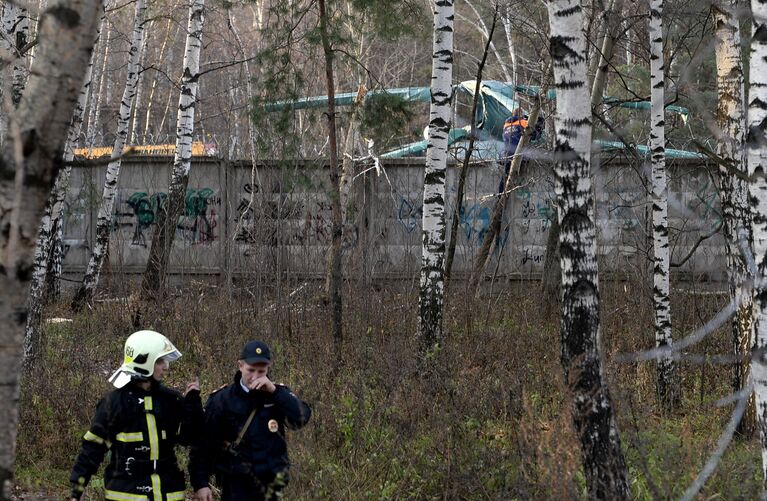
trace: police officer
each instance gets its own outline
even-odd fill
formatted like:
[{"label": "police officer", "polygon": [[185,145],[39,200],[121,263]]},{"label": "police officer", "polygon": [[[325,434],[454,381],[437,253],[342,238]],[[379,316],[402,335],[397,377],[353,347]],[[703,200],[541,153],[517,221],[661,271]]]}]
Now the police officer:
[{"label": "police officer", "polygon": [[72,500],[79,500],[92,475],[96,472],[107,451],[111,449],[111,458],[104,473],[105,499],[120,501],[168,501],[184,499],[185,479],[177,464],[174,448],[177,443],[190,444],[199,433],[203,418],[199,387],[196,381],[188,384],[185,397],[175,390],[163,386],[161,382],[170,362],[178,359],[182,355],[164,335],[150,330],[141,330],[130,335],[124,344],[124,364],[108,379],[116,388],[99,401],[90,429],[83,437],[81,449],[71,473]]},{"label": "police officer", "polygon": [[311,414],[311,408],[283,385],[273,383],[267,375],[272,362],[270,349],[264,342],[252,341],[243,346],[234,382],[214,392],[205,405],[205,439],[201,446],[192,447],[189,468],[192,486],[199,501],[212,501],[213,497],[209,485],[210,476],[215,473],[217,482],[222,491],[222,501],[258,501],[280,499],[283,488],[287,485],[289,465],[285,429],[298,429],[307,423]]}]

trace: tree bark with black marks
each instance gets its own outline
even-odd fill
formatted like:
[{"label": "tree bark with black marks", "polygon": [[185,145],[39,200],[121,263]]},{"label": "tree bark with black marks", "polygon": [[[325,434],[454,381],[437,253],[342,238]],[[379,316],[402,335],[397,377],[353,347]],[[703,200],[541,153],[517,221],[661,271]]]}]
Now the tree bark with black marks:
[{"label": "tree bark with black marks", "polygon": [[767,491],[767,3],[763,0],[752,0],[751,5],[753,18],[752,37],[750,55],[747,131],[747,158],[749,185],[749,201],[752,217],[752,249],[756,267],[754,298],[754,324],[756,340],[751,362],[751,372],[755,392],[757,425],[759,432],[762,457],[763,489],[763,497]]},{"label": "tree bark with black marks", "polygon": [[29,13],[27,9],[7,1],[4,6],[3,19],[3,25],[4,35],[11,43],[10,49],[13,55],[13,62],[11,70],[10,86],[6,85],[6,89],[10,88],[12,101],[14,105],[18,105],[27,79],[27,69],[25,63],[25,55],[23,52],[29,40]]},{"label": "tree bark with black marks", "polygon": [[109,244],[109,239],[112,229],[112,219],[123,152],[127,139],[129,122],[133,100],[135,96],[139,73],[139,63],[140,51],[144,34],[145,18],[146,9],[145,0],[136,0],[134,24],[128,62],[127,77],[118,117],[118,126],[110,161],[107,167],[101,205],[98,212],[95,241],[93,242],[91,256],[81,285],[76,293],[72,302],[72,310],[78,311],[92,298],[99,280],[102,266],[105,259]]},{"label": "tree bark with black marks", "polygon": [[[24,348],[24,367],[29,370],[37,359],[41,334],[42,311],[46,303],[46,298],[50,283],[48,278],[51,267],[60,266],[54,259],[55,246],[60,243],[61,238],[60,233],[65,200],[71,173],[71,163],[74,158],[74,150],[82,128],[83,118],[92,79],[92,72],[95,53],[93,53],[85,73],[84,81],[78,97],[68,132],[63,155],[64,166],[58,173],[55,183],[47,202],[37,238],[37,243],[34,256],[34,265],[28,302],[28,315],[26,324]],[[97,42],[105,16],[104,9],[97,27],[96,38]]]},{"label": "tree bark with black marks", "polygon": [[[144,73],[145,69],[143,63],[149,39],[148,32],[143,38],[139,56],[139,64],[140,68],[139,72],[139,76],[137,84],[137,89],[132,107],[132,115],[128,145],[138,145],[138,131],[139,115],[142,104],[143,92],[143,87]],[[149,23],[147,27],[147,32],[151,28],[152,23]]]},{"label": "tree bark with black marks", "polygon": [[204,16],[204,0],[193,0],[190,5],[182,78],[177,116],[176,143],[173,168],[170,180],[167,201],[159,208],[148,260],[142,283],[142,294],[144,300],[158,299],[162,294],[167,274],[167,269],[177,224],[185,205],[185,198],[191,165],[194,118],[199,72]]},{"label": "tree bark with black marks", "polygon": [[469,142],[461,168],[459,175],[459,179],[456,197],[456,207],[451,219],[450,235],[448,241],[447,255],[445,261],[445,281],[449,281],[457,242],[458,229],[461,211],[464,201],[465,182],[473,151],[476,138],[477,126],[475,118],[480,98],[482,85],[482,76],[485,65],[497,23],[498,11],[498,6],[496,6],[491,26],[488,33],[482,57],[478,65],[473,96],[471,114],[472,119],[470,129]]},{"label": "tree bark with black marks", "polygon": [[[27,76],[27,70],[25,64],[25,55],[21,52],[28,43],[29,33],[29,13],[25,8],[12,2],[4,2],[0,24],[2,31],[0,38],[0,46],[7,54],[9,60],[3,62],[2,75],[2,96],[10,95],[10,100],[4,100],[3,107],[10,109],[9,105],[18,106]],[[0,142],[2,142],[7,132],[7,118],[4,112],[0,118]]]},{"label": "tree bark with black marks", "polygon": [[[608,80],[610,66],[615,45],[620,37],[623,5],[623,0],[612,0],[608,8],[602,15],[605,22],[605,30],[599,55],[596,60],[597,68],[592,84],[591,95],[591,101],[592,113],[596,114],[600,112],[599,108],[603,100],[604,91]],[[541,288],[547,303],[555,303],[559,295],[559,288],[561,281],[560,274],[558,243],[559,237],[559,226],[557,217],[555,216],[549,228],[541,282]],[[553,210],[558,210],[555,203]]]},{"label": "tree bark with black marks", "polygon": [[629,499],[626,464],[622,452],[611,399],[603,377],[601,363],[598,276],[596,257],[596,233],[592,210],[593,200],[590,175],[591,115],[586,62],[586,42],[583,30],[583,8],[578,0],[557,0],[548,2],[550,29],[550,45],[557,98],[555,121],[556,136],[555,155],[555,187],[559,208],[561,266],[562,270],[561,319],[562,364],[571,400],[571,407],[575,430],[580,442],[589,497],[593,499]]},{"label": "tree bark with black marks", "polygon": [[[668,191],[665,161],[665,123],[664,119],[665,101],[665,70],[664,66],[662,17],[663,9],[663,0],[651,0],[650,7],[649,35],[650,39],[650,70],[651,104],[650,144],[652,169],[652,208],[654,263],[654,296],[655,334],[656,348],[673,345],[671,315],[670,292],[670,256],[668,226]],[[658,358],[656,388],[659,403],[665,411],[671,411],[679,407],[681,402],[680,387],[673,359],[669,355]]]},{"label": "tree bark with black marks", "polygon": [[50,5],[41,13],[38,52],[34,67],[45,71],[32,71],[18,107],[9,120],[9,133],[5,142],[0,163],[0,249],[0,314],[3,326],[0,330],[0,408],[0,500],[11,500],[18,414],[19,380],[25,319],[27,315],[26,300],[33,267],[36,236],[47,198],[62,163],[62,157],[68,128],[94,43],[94,35],[100,12],[98,0],[51,0]]},{"label": "tree bark with black marks", "polygon": [[453,66],[453,35],[454,5],[453,0],[438,0],[434,5],[434,17],[430,117],[426,158],[422,218],[422,260],[420,277],[418,334],[421,364],[425,362],[429,352],[441,341],[443,330],[445,232],[445,187],[448,149],[448,135],[451,125],[452,80]]},{"label": "tree bark with black marks", "polygon": [[[149,94],[147,100],[147,105],[142,135],[142,142],[146,144],[151,141],[150,128],[153,107],[155,100],[154,96],[157,88],[158,79],[162,77],[155,72],[152,77]],[[158,61],[164,61],[166,56],[166,51],[169,41],[174,38],[179,28],[178,23],[174,23],[172,17],[168,17],[165,34],[157,58]],[[246,84],[250,86],[250,78]],[[247,62],[243,63],[247,66]]]},{"label": "tree bark with black marks", "polygon": [[[748,278],[747,262],[741,251],[741,241],[745,244],[750,243],[750,214],[748,204],[747,164],[745,144],[746,132],[744,101],[744,78],[741,57],[741,40],[739,24],[736,14],[737,2],[733,0],[718,0],[713,7],[714,24],[715,28],[718,102],[716,118],[719,129],[719,138],[717,152],[722,162],[719,169],[719,193],[721,204],[726,245],[730,299],[739,304],[731,323],[734,354],[745,359],[734,365],[733,388],[735,392],[741,391],[748,382],[750,371],[750,363],[746,357],[753,346],[754,337],[751,290],[743,284]],[[751,397],[738,427],[738,435],[746,438],[752,436],[756,428],[755,400]]]},{"label": "tree bark with black marks", "polygon": [[[112,36],[112,26],[108,19],[106,21],[106,35],[103,41],[103,57],[99,69],[98,78],[93,78],[98,81],[98,86],[94,86],[90,101],[90,107],[88,115],[88,124],[85,139],[85,147],[92,148],[96,145],[96,137],[99,133],[102,105],[105,96],[108,77],[111,40]],[[108,1],[105,4],[107,8],[111,5]]]}]

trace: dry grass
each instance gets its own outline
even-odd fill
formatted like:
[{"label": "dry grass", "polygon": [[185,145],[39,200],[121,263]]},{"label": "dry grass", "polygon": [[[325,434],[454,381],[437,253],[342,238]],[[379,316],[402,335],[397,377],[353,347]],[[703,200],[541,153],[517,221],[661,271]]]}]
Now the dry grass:
[{"label": "dry grass", "polygon": [[[254,337],[270,342],[276,355],[274,378],[289,385],[313,406],[314,416],[308,427],[290,436],[293,477],[288,491],[290,499],[583,499],[585,490],[579,449],[570,424],[568,403],[559,362],[559,322],[549,305],[539,303],[536,283],[495,284],[492,294],[477,303],[466,300],[460,286],[450,293],[445,321],[448,333],[444,346],[434,357],[432,379],[424,382],[415,376],[415,340],[417,301],[413,284],[381,284],[363,289],[352,283],[346,292],[345,337],[339,366],[329,327],[329,311],[316,297],[315,285],[308,285],[288,300],[284,297],[301,283],[283,283],[281,301],[269,290],[241,292],[230,302],[219,288],[203,286],[141,312],[141,327],[152,327],[168,335],[185,355],[174,367],[168,384],[181,389],[188,378],[199,374],[205,393],[231,380],[241,344]],[[729,392],[729,368],[683,364],[684,408],[673,416],[660,416],[654,401],[652,363],[615,363],[615,354],[651,347],[653,340],[648,291],[627,283],[602,285],[604,367],[618,411],[619,422],[636,498],[677,497],[704,463],[732,409],[716,409],[712,403]],[[42,364],[23,384],[17,472],[25,488],[60,498],[65,495],[67,474],[98,398],[109,390],[106,375],[116,364],[124,337],[133,330],[134,306],[127,302],[105,303],[75,318],[73,323],[48,325]],[[735,442],[706,488],[705,496],[719,493],[725,498],[752,498],[759,492],[759,454],[756,442]],[[711,316],[723,298],[676,294],[673,310],[676,332],[686,332]],[[730,347],[728,334],[722,330],[693,350],[699,353],[725,353]],[[98,489],[89,489],[89,499],[99,499]],[[63,314],[52,307],[51,315]]]}]

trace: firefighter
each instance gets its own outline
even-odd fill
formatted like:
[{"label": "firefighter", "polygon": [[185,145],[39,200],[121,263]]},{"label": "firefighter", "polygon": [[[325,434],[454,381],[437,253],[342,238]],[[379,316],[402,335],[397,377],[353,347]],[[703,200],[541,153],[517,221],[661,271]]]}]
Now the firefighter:
[{"label": "firefighter", "polygon": [[98,404],[90,428],[83,437],[81,449],[71,473],[72,501],[79,500],[92,476],[98,469],[107,451],[111,451],[110,459],[104,473],[105,499],[119,501],[171,501],[184,499],[185,479],[177,464],[174,448],[176,444],[190,445],[194,437],[199,436],[203,417],[198,381],[188,383],[184,397],[178,392],[162,385],[162,379],[170,363],[182,355],[164,335],[150,330],[141,330],[130,335],[125,342],[123,364],[108,380],[117,388],[107,394]]},{"label": "firefighter", "polygon": [[222,501],[256,501],[281,499],[282,491],[287,484],[289,463],[287,454],[286,429],[299,429],[307,423],[311,414],[311,408],[285,386],[271,382],[269,375],[272,360],[270,348],[261,341],[250,341],[242,350],[234,382],[212,393],[205,406],[205,421],[206,439],[191,449],[189,469],[192,486],[199,501],[212,501],[213,497],[209,484],[210,476],[215,473],[217,482],[222,492]]}]

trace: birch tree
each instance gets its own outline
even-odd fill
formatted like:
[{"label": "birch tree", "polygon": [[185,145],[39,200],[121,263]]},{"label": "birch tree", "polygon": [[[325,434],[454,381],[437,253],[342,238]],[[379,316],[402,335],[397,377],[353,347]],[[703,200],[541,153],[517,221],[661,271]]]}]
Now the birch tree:
[{"label": "birch tree", "polygon": [[760,0],[752,0],[753,27],[750,54],[747,132],[747,153],[749,184],[749,203],[751,207],[753,240],[752,248],[756,266],[756,284],[754,294],[754,322],[756,337],[755,349],[751,361],[751,371],[755,390],[757,422],[759,431],[762,454],[763,493],[767,492],[767,85],[767,2]]},{"label": "birch tree", "polygon": [[92,245],[92,251],[82,283],[75,295],[72,304],[73,311],[79,311],[86,301],[90,300],[94,293],[99,279],[101,269],[108,249],[110,232],[112,228],[112,215],[117,188],[122,156],[128,133],[128,129],[132,103],[135,96],[139,73],[139,64],[140,50],[144,33],[146,5],[144,0],[136,0],[134,23],[128,61],[127,76],[119,112],[117,130],[110,161],[106,170],[104,189],[96,223],[95,240]]},{"label": "birch tree", "polygon": [[625,461],[622,453],[610,395],[603,379],[601,363],[598,279],[596,256],[596,234],[591,207],[593,203],[590,174],[591,117],[586,58],[587,54],[582,7],[578,0],[554,0],[547,3],[551,30],[550,45],[557,98],[555,120],[555,191],[557,196],[562,276],[561,307],[562,363],[572,402],[571,407],[575,429],[580,441],[585,474],[590,499],[627,499],[629,495]]},{"label": "birch tree", "polygon": [[[745,358],[753,345],[753,300],[743,284],[747,278],[747,266],[739,245],[742,235],[748,242],[750,231],[750,218],[747,195],[745,133],[744,92],[744,78],[741,60],[740,35],[738,20],[735,15],[738,3],[734,0],[719,0],[713,7],[717,72],[718,107],[716,116],[719,136],[717,153],[721,161],[719,172],[721,204],[726,245],[730,299],[739,305],[732,322],[733,345],[736,356]],[[749,378],[749,361],[735,363],[733,378],[734,391],[742,391]],[[752,435],[755,428],[755,410],[752,397],[739,426],[740,434],[747,437]]]},{"label": "birch tree", "polygon": [[[130,129],[130,139],[128,144],[133,145],[138,144],[138,135],[139,112],[142,107],[144,71],[145,70],[143,61],[144,59],[149,38],[148,33],[144,37],[140,50],[139,61],[140,67],[136,93],[132,107],[132,117]],[[148,31],[153,24],[149,23],[146,30]]]},{"label": "birch tree", "polygon": [[[148,139],[150,131],[150,121],[152,116],[152,112],[155,99],[154,98],[157,87],[159,75],[155,72],[154,77],[153,75],[147,102],[147,106],[145,114],[145,119],[143,129],[142,140],[145,144]],[[174,38],[179,28],[177,24],[173,22],[173,18],[169,17],[166,25],[165,36],[161,45],[157,59],[159,61],[164,61],[168,44],[172,37]]]},{"label": "birch tree", "polygon": [[93,45],[93,37],[100,11],[97,0],[51,0],[49,6],[41,15],[36,66],[46,70],[31,73],[18,108],[10,118],[10,128],[0,162],[0,224],[4,230],[0,234],[0,312],[3,327],[0,331],[0,410],[0,500],[11,500],[18,411],[20,362],[26,311],[25,303],[32,269],[35,237],[48,195],[60,165],[67,131]]},{"label": "birch tree", "polygon": [[[649,28],[650,48],[651,121],[650,128],[650,140],[652,171],[652,207],[654,266],[654,302],[656,347],[672,346],[671,315],[671,308],[669,296],[670,260],[668,229],[668,193],[665,163],[665,124],[664,119],[665,97],[664,86],[665,76],[663,46],[663,26],[662,22],[663,0],[651,0]],[[670,354],[657,359],[657,384],[656,388],[660,405],[667,411],[677,408],[680,402],[679,387],[676,381],[674,362]]]},{"label": "birch tree", "polygon": [[444,267],[446,222],[445,211],[445,188],[447,164],[448,133],[451,125],[452,78],[453,68],[453,30],[454,8],[453,0],[438,0],[434,5],[433,42],[430,115],[427,144],[422,217],[422,257],[419,298],[419,339],[422,359],[440,341],[442,334],[444,291]]},{"label": "birch tree", "polygon": [[465,0],[465,4],[470,8],[476,18],[476,22],[458,14],[459,19],[468,25],[476,28],[488,44],[490,49],[493,53],[506,82],[510,82],[516,85],[516,56],[511,38],[511,34],[513,30],[507,7],[506,16],[503,22],[506,33],[509,55],[512,62],[512,73],[509,72],[505,61],[496,47],[492,39],[492,33],[493,29],[488,29],[480,13],[470,0]]},{"label": "birch tree", "polygon": [[[81,132],[85,108],[86,108],[93,74],[94,52],[86,69],[84,81],[77,100],[65,144],[63,158],[64,166],[59,172],[47,202],[37,238],[28,304],[28,311],[24,341],[24,365],[27,370],[33,366],[39,352],[40,330],[43,308],[45,304],[46,289],[49,284],[47,277],[50,267],[58,265],[50,259],[55,247],[60,241],[61,220],[72,168],[70,164],[74,158],[74,150]],[[96,36],[97,42],[105,17],[102,3],[102,14],[97,27]]]},{"label": "birch tree", "polygon": [[[9,2],[4,2],[0,19],[0,46],[6,54],[8,60],[3,62],[2,74],[2,97],[10,97],[10,99],[3,99],[3,107],[10,110],[11,105],[16,106],[20,99],[26,80],[26,69],[23,51],[27,43],[29,29],[28,16],[28,11],[15,3]],[[0,116],[0,141],[4,140],[7,130],[7,111]]]},{"label": "birch tree", "polygon": [[[93,148],[96,143],[96,138],[98,131],[103,100],[106,93],[106,86],[111,43],[112,29],[111,24],[107,18],[106,23],[106,33],[103,45],[103,55],[98,80],[98,86],[94,86],[90,102],[90,108],[88,116],[88,125],[86,133],[85,144],[86,148]],[[107,7],[110,3],[106,3]]]},{"label": "birch tree", "polygon": [[27,45],[29,36],[29,13],[27,9],[18,4],[6,1],[3,7],[2,24],[4,43],[10,52],[13,63],[9,67],[9,72],[4,87],[10,90],[13,105],[18,105],[26,82],[27,74],[24,51]]},{"label": "birch tree", "polygon": [[[451,218],[450,231],[446,253],[444,271],[445,281],[450,281],[457,240],[459,222],[464,202],[465,184],[477,134],[477,123],[473,117],[470,126],[469,140],[459,174],[455,208]],[[498,14],[498,6],[496,5],[490,30],[487,36],[484,50],[477,69],[470,116],[475,117],[477,112],[482,86],[482,76],[497,22]]]},{"label": "birch tree", "polygon": [[142,293],[145,299],[156,298],[163,286],[167,272],[167,267],[179,217],[184,207],[185,197],[191,165],[193,135],[194,131],[194,117],[198,83],[204,14],[204,0],[193,0],[190,4],[181,86],[177,116],[176,137],[176,145],[167,201],[159,210],[148,260],[142,283]]}]

